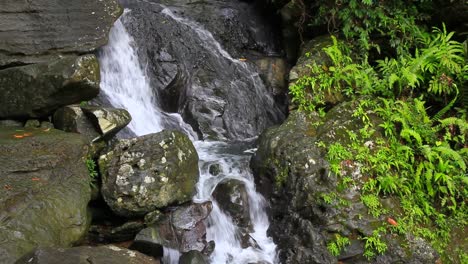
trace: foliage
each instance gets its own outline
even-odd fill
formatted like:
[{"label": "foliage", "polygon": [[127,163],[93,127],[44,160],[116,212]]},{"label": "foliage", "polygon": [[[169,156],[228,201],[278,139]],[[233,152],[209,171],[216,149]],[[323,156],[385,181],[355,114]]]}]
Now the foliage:
[{"label": "foliage", "polygon": [[88,170],[90,179],[91,179],[91,184],[93,187],[96,182],[98,175],[98,174],[95,161],[91,158],[87,158],[86,161],[86,166]]},{"label": "foliage", "polygon": [[[443,252],[450,238],[450,230],[456,225],[465,225],[468,214],[466,204],[468,177],[467,173],[468,153],[468,126],[466,110],[457,107],[461,87],[466,87],[468,80],[467,56],[462,43],[452,40],[453,33],[448,33],[443,25],[442,29],[434,28],[431,34],[426,34],[421,30],[410,39],[401,39],[402,43],[409,40],[415,49],[397,51],[397,57],[378,60],[374,67],[368,63],[366,53],[357,60],[343,43],[332,37],[333,45],[323,50],[331,60],[327,65],[320,65],[314,62],[310,65],[310,74],[301,78],[290,87],[293,102],[297,103],[300,110],[310,112],[327,109],[326,96],[331,93],[339,93],[350,99],[358,99],[354,116],[363,123],[360,131],[347,131],[351,143],[345,145],[339,142],[325,146],[331,171],[346,180],[346,185],[351,184],[342,163],[359,164],[360,172],[369,178],[361,190],[361,200],[375,218],[387,213],[380,203],[380,196],[394,195],[400,199],[403,214],[398,221],[399,225],[391,229],[400,234],[408,231],[431,240],[436,248]],[[365,242],[365,257],[371,258],[386,251],[386,246],[379,235],[386,230],[376,229],[372,236],[362,238]],[[354,37],[358,34],[369,41],[376,21],[352,33],[347,32],[348,28],[342,28],[346,37]],[[357,8],[361,5],[377,5],[372,1],[351,1],[341,1],[350,5],[346,8]],[[337,245],[329,244],[329,250],[334,253],[341,251]],[[378,126],[371,122],[372,116],[380,119]],[[334,10],[340,20],[344,18],[340,12],[351,12]],[[326,196],[324,200],[333,203],[333,197]],[[362,16],[356,13],[351,16]],[[351,7],[352,3],[359,5]]]},{"label": "foliage", "polygon": [[367,236],[361,239],[365,241],[364,250],[363,256],[370,260],[371,259],[376,256],[376,255],[385,253],[387,249],[387,247],[386,243],[381,240],[381,233],[385,233],[385,228],[381,227],[373,231],[372,235],[367,237]]},{"label": "foliage", "polygon": [[338,256],[347,246],[351,244],[349,238],[341,236],[342,235],[336,234],[335,237],[335,239],[327,244],[327,248],[332,255],[334,256]]}]

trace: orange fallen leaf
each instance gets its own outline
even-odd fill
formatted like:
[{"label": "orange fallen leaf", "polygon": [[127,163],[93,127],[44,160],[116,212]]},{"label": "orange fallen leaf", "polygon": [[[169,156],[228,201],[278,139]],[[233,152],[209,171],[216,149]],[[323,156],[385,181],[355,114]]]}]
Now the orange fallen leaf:
[{"label": "orange fallen leaf", "polygon": [[245,58],[239,58],[238,60],[242,62],[244,62],[248,60]]},{"label": "orange fallen leaf", "polygon": [[35,177],[31,178],[32,181],[39,181],[42,179]]},{"label": "orange fallen leaf", "polygon": [[50,131],[50,128],[45,128],[47,129],[43,129],[43,131],[48,132]]},{"label": "orange fallen leaf", "polygon": [[390,225],[394,226],[398,226],[398,223],[393,219],[389,217],[388,219],[387,217],[387,221]]},{"label": "orange fallen leaf", "polygon": [[27,132],[22,134],[24,135],[22,136],[27,137],[34,135],[33,134],[29,132]]},{"label": "orange fallen leaf", "polygon": [[11,185],[7,184],[5,186],[4,184],[4,189],[8,190],[12,190],[12,189]]},{"label": "orange fallen leaf", "polygon": [[14,134],[13,137],[18,139],[23,138],[24,138],[24,135]]}]

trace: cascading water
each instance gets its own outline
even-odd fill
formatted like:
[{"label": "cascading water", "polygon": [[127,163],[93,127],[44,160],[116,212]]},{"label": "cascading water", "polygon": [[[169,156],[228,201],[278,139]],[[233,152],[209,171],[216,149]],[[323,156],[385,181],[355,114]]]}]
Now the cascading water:
[{"label": "cascading water", "polygon": [[[243,148],[227,142],[211,141],[196,141],[193,131],[188,125],[184,123],[180,115],[164,113],[158,106],[158,97],[154,90],[150,87],[148,78],[140,65],[132,38],[125,29],[123,24],[119,19],[111,31],[108,45],[100,51],[99,56],[101,67],[101,82],[102,94],[113,106],[127,109],[132,114],[132,121],[129,126],[132,132],[138,136],[158,132],[165,128],[172,128],[177,127],[191,137],[199,155],[200,177],[194,201],[200,201],[213,200],[213,210],[207,221],[207,240],[215,240],[215,249],[211,256],[211,263],[254,263],[261,262],[276,263],[276,247],[272,240],[266,234],[269,223],[265,210],[266,204],[264,199],[255,190],[254,181],[248,165],[250,154],[248,150],[251,146]],[[212,194],[217,185],[228,179],[235,179],[241,181],[244,185],[248,195],[249,213],[253,228],[250,237],[256,243],[243,249],[239,235],[240,230],[233,222],[232,218],[221,210],[219,205],[213,199]],[[223,59],[235,61],[212,36],[209,32],[191,21],[179,19],[171,13],[169,9],[164,9],[165,14],[181,23],[189,25],[207,45],[208,49]],[[169,248],[164,258],[169,263],[178,263],[178,253]],[[240,64],[245,70],[246,78],[250,78],[255,82],[259,82],[258,74],[248,71],[248,65]],[[218,164],[221,172],[216,176],[209,174],[209,167],[214,164]],[[264,100],[272,100],[270,97]]]}]

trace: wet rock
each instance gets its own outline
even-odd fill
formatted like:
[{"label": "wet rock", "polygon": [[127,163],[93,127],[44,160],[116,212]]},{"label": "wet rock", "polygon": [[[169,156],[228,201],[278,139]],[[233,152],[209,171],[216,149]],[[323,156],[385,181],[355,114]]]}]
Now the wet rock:
[{"label": "wet rock", "polygon": [[190,201],[195,190],[195,185],[198,180],[198,156],[192,142],[181,132],[167,130],[159,133],[151,134],[136,138],[119,140],[110,150],[99,158],[99,167],[102,177],[102,194],[105,201],[116,214],[127,217],[142,216],[159,208],[163,208],[169,205],[178,204]]},{"label": "wet rock", "polygon": [[183,253],[193,250],[202,251],[207,247],[206,234],[206,228],[203,220],[207,218],[212,209],[211,201],[199,204],[193,204],[179,207],[174,211],[169,213],[161,220],[155,224],[143,230],[136,236],[135,241],[144,241],[155,245],[161,248],[164,247],[176,249]]},{"label": "wet rock", "polygon": [[39,248],[25,256],[16,262],[18,264],[62,264],[67,263],[86,264],[84,263],[101,264],[159,264],[159,261],[138,252],[111,245],[106,246],[92,247],[89,246],[77,247],[67,249],[43,247]]},{"label": "wet rock", "polygon": [[24,127],[31,128],[35,128],[40,127],[41,122],[39,120],[35,119],[29,119],[31,120],[27,120],[24,126]]},{"label": "wet rock", "polygon": [[244,183],[241,181],[233,179],[229,179],[222,182],[217,185],[212,195],[218,203],[221,209],[225,212],[232,217],[233,220],[236,225],[246,230],[251,230],[252,226],[249,209],[250,210],[248,194]]},{"label": "wet rock", "polygon": [[82,135],[89,141],[99,137],[100,135],[84,113],[79,105],[69,105],[61,108],[56,111],[53,116],[53,121],[56,128],[64,131],[69,132],[78,133]]},{"label": "wet rock", "polygon": [[21,119],[36,118],[47,117],[60,107],[69,104],[78,103],[82,101],[91,99],[99,94],[99,67],[97,59],[94,55],[85,55],[80,57],[72,56],[64,57],[53,61],[10,68],[0,70],[0,87],[2,87],[2,93],[0,93],[0,118],[4,119],[8,118]]},{"label": "wet rock", "polygon": [[218,176],[222,171],[220,164],[216,163],[215,164],[211,164],[209,167],[209,173],[214,176]]},{"label": "wet rock", "polygon": [[23,127],[23,123],[19,121],[13,120],[0,120],[0,127]]},{"label": "wet rock", "polygon": [[52,129],[30,128],[23,128],[19,130],[14,128],[0,128],[0,222],[0,263],[13,263],[17,259],[37,246],[56,246],[67,247],[80,240],[86,233],[90,221],[87,211],[87,205],[90,199],[90,177],[84,161],[87,154],[86,142],[81,136]]},{"label": "wet rock", "polygon": [[94,106],[85,106],[80,107],[102,136],[102,137],[109,138],[128,125],[131,121],[131,117],[128,111],[124,109],[111,108],[107,108]]},{"label": "wet rock", "polygon": [[[256,70],[256,66],[245,57],[252,52],[260,56],[278,55],[279,51],[268,25],[263,21],[250,4],[238,1],[202,2],[187,3],[183,1],[161,1],[169,10],[155,3],[142,2],[127,3],[133,9],[122,20],[138,45],[140,57],[144,59],[143,64],[147,65],[152,87],[156,88],[162,99],[162,108],[167,111],[181,113],[185,121],[190,124],[201,137],[212,139],[242,139],[254,137],[266,128],[283,120],[285,115],[274,99],[270,88],[266,87]],[[205,32],[204,28],[214,33]],[[231,55],[221,48],[223,46]]]},{"label": "wet rock", "polygon": [[145,215],[144,220],[144,221],[146,225],[150,225],[154,224],[163,218],[163,215],[161,211],[157,210],[154,211],[149,213]]},{"label": "wet rock", "polygon": [[182,254],[179,260],[179,264],[207,264],[203,255],[203,254],[198,251],[194,250],[187,252]]},{"label": "wet rock", "polygon": [[133,239],[138,232],[142,230],[145,226],[143,222],[139,221],[129,221],[117,226],[95,225],[91,225],[88,234],[88,239],[94,242],[105,243],[111,243],[128,241]]},{"label": "wet rock", "polygon": [[[316,144],[321,141],[327,145],[337,142],[349,143],[349,137],[346,131],[349,130],[359,134],[358,129],[363,126],[361,120],[352,116],[357,102],[342,103],[330,110],[323,119],[316,116],[307,116],[298,112],[292,112],[285,123],[278,127],[269,129],[263,133],[259,139],[259,147],[251,163],[258,189],[267,197],[272,205],[270,218],[271,224],[269,231],[277,244],[279,251],[279,258],[282,263],[335,263],[339,260],[348,263],[368,263],[362,256],[364,245],[357,237],[362,236],[370,236],[375,228],[386,224],[386,218],[399,210],[396,206],[399,202],[381,201],[388,214],[383,214],[379,217],[373,217],[361,201],[360,189],[366,180],[357,164],[352,163],[344,169],[346,174],[354,180],[353,188],[339,189],[337,176],[330,172],[325,150]],[[420,246],[426,250],[418,250],[417,243],[409,245],[409,250],[402,245],[401,238],[389,235],[383,238],[388,246],[387,252],[370,263],[435,263],[437,255],[423,239]],[[351,241],[351,245],[345,253],[337,258],[330,255],[326,245],[337,234],[348,237]],[[332,194],[337,196],[330,202],[325,202],[323,196]],[[377,129],[380,120],[370,115],[371,120]],[[383,136],[378,129],[374,135],[374,140]]]},{"label": "wet rock", "polygon": [[89,53],[106,44],[108,32],[113,23],[123,11],[115,0],[94,1],[90,0],[81,0],[65,2],[61,1],[40,0],[30,1],[3,0],[0,9],[0,40],[0,67],[29,64],[57,59],[64,55]]},{"label": "wet rock", "polygon": [[40,128],[48,129],[49,128],[54,128],[54,125],[50,122],[46,121],[42,121],[40,124]]}]

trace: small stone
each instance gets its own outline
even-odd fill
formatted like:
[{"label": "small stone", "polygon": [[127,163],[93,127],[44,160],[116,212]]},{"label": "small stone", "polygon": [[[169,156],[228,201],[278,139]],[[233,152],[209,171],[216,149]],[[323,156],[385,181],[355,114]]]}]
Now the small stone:
[{"label": "small stone", "polygon": [[41,124],[39,120],[35,119],[29,119],[31,120],[27,120],[24,126],[24,127],[31,128],[35,128],[40,127]]}]

